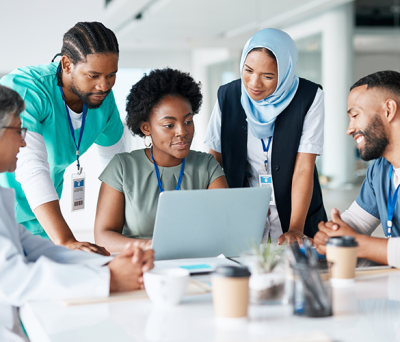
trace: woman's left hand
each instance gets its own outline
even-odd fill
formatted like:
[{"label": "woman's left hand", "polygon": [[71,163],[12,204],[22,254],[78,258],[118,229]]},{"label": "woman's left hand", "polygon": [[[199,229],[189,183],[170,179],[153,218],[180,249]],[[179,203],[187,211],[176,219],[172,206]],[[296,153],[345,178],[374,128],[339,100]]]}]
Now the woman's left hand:
[{"label": "woman's left hand", "polygon": [[302,231],[296,230],[289,230],[289,231],[281,235],[278,240],[278,245],[280,245],[285,241],[290,244],[295,241],[296,241],[300,244],[298,245],[302,244],[302,239],[304,235]]}]

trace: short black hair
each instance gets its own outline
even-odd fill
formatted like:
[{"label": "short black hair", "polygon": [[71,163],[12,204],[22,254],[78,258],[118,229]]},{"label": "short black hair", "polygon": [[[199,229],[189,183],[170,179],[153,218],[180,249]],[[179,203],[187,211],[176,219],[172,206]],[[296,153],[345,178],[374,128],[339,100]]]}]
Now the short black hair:
[{"label": "short black hair", "polygon": [[140,128],[142,122],[148,122],[150,114],[152,113],[153,108],[159,104],[161,100],[167,96],[179,96],[189,101],[194,115],[199,112],[202,102],[201,86],[200,82],[196,83],[189,73],[182,72],[182,71],[169,68],[164,69],[154,69],[149,74],[144,76],[140,81],[133,85],[127,98],[127,103],[126,107],[127,115],[127,125],[133,134],[141,137],[145,136]]},{"label": "short black hair", "polygon": [[[119,55],[119,47],[117,39],[114,33],[99,22],[78,22],[75,26],[70,29],[64,34],[61,52],[56,55],[53,60],[58,56],[68,56],[73,64],[80,62],[85,62],[87,55],[91,54],[108,53]],[[57,71],[58,86],[62,86],[61,75],[61,62]]]},{"label": "short black hair", "polygon": [[350,91],[357,87],[364,85],[367,85],[367,89],[372,88],[379,88],[384,89],[390,91],[394,94],[400,96],[400,73],[392,70],[388,70],[386,71],[380,71],[369,75],[362,78],[356,82],[351,86]]}]

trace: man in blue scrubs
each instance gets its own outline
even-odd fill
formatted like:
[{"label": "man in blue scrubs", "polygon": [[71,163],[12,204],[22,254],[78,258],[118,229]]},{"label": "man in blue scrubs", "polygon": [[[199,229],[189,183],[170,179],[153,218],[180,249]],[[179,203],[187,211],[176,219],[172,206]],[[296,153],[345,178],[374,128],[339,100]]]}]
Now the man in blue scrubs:
[{"label": "man in blue scrubs", "polygon": [[[98,22],[79,22],[64,35],[60,62],[28,67],[17,69],[2,78],[0,83],[17,91],[24,100],[26,108],[21,114],[22,125],[28,129],[26,137],[27,147],[19,152],[16,173],[0,174],[0,186],[14,188],[16,192],[16,215],[18,223],[22,224],[35,235],[49,238],[55,243],[72,249],[76,249],[108,255],[107,251],[103,248],[87,242],[80,242],[76,240],[61,213],[59,202],[63,186],[65,168],[73,163],[77,163],[77,185],[84,185],[83,176],[80,172],[79,156],[86,152],[92,144],[97,143],[100,155],[109,161],[115,153],[125,151],[122,138],[123,128],[111,89],[114,85],[118,68],[119,49],[117,40],[113,32]],[[83,198],[72,203],[72,207],[76,204],[78,208],[83,207]],[[84,188],[80,187],[74,195],[79,195]]]},{"label": "man in blue scrubs", "polygon": [[[319,252],[324,253],[326,240],[332,236],[354,235],[359,243],[358,257],[368,259],[383,264],[400,267],[400,205],[397,197],[400,180],[400,73],[393,71],[382,71],[367,76],[361,79],[352,86],[348,99],[348,114],[350,121],[347,131],[356,141],[361,158],[367,161],[375,159],[368,169],[366,178],[363,184],[359,195],[350,208],[341,215],[337,209],[332,209],[332,221],[319,223],[319,231],[314,238]],[[380,223],[387,238],[374,238],[370,236]]]}]

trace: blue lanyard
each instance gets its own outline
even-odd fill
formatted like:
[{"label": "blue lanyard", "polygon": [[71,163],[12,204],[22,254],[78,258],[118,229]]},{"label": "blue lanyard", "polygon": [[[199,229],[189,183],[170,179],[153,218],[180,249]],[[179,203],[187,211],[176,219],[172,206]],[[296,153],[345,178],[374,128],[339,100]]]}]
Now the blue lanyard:
[{"label": "blue lanyard", "polygon": [[68,120],[72,137],[76,148],[76,152],[77,164],[78,174],[81,174],[82,170],[80,167],[79,158],[79,151],[83,133],[85,125],[85,121],[87,112],[87,107],[83,103],[83,108],[82,121],[79,140],[77,145],[75,138],[74,130],[69,112],[65,99],[63,91],[61,86],[59,86],[59,87],[65,106]]},{"label": "blue lanyard", "polygon": [[263,139],[261,139],[262,144],[264,153],[264,161],[263,168],[267,173],[268,161],[268,152],[270,147],[271,139],[272,141],[272,136],[270,136],[268,140],[268,144],[267,147],[266,147]]},{"label": "blue lanyard", "polygon": [[391,193],[391,179],[392,177],[393,167],[392,164],[389,173],[389,187],[388,191],[387,208],[388,221],[387,222],[388,232],[386,237],[391,238],[391,231],[393,224],[392,222],[397,199],[398,195],[398,191],[400,186],[397,186],[392,198]]},{"label": "blue lanyard", "polygon": [[[158,167],[153,158],[153,147],[151,147],[151,159],[154,165],[155,171],[157,176],[158,184],[160,192],[161,193],[164,191],[162,185],[159,173]],[[185,158],[183,158],[182,163],[182,164],[178,181],[176,188],[177,191],[178,189],[179,191],[182,180],[184,171],[185,163]]]}]

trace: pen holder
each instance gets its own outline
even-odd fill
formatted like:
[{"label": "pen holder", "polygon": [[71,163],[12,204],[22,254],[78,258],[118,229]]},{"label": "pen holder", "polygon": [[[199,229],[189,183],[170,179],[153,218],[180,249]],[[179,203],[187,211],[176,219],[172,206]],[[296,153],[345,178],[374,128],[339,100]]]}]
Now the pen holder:
[{"label": "pen holder", "polygon": [[327,281],[322,281],[319,273],[317,269],[313,269],[304,264],[298,264],[294,265],[290,265],[293,271],[292,287],[293,305],[293,311],[294,315],[312,317],[323,317],[332,316],[332,294],[329,280]]}]

